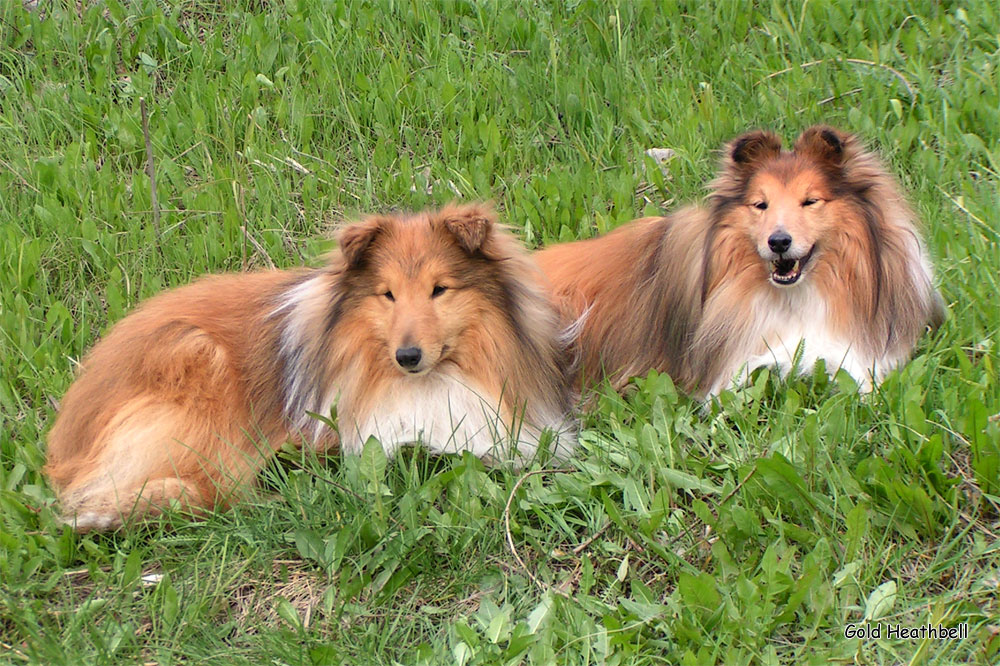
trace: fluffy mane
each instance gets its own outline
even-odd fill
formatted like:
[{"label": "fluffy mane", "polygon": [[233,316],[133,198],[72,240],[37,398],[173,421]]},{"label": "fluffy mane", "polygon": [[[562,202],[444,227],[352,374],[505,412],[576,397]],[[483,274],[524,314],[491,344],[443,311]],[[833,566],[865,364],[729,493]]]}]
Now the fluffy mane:
[{"label": "fluffy mane", "polygon": [[692,352],[687,373],[688,381],[704,390],[720,382],[719,373],[746,349],[758,320],[749,309],[760,300],[774,300],[775,294],[765,280],[749,277],[760,272],[760,259],[746,241],[740,223],[734,220],[734,211],[742,205],[749,179],[764,168],[786,175],[808,167],[819,168],[830,187],[834,198],[843,204],[836,228],[823,237],[811,279],[826,306],[832,328],[852,341],[864,355],[876,359],[908,352],[929,323],[935,327],[943,320],[944,306],[931,281],[931,271],[915,218],[895,182],[873,152],[866,150],[856,137],[823,125],[807,129],[796,141],[792,151],[782,151],[779,137],[769,132],[754,132],[740,137],[726,146],[718,178],[711,183],[702,255],[700,321],[691,338]]},{"label": "fluffy mane", "polygon": [[464,285],[481,295],[481,316],[470,320],[461,345],[449,360],[465,376],[478,378],[500,398],[506,410],[529,423],[551,422],[553,414],[570,415],[572,402],[567,375],[567,350],[559,341],[560,321],[542,286],[544,278],[516,238],[496,221],[495,213],[484,205],[450,205],[436,212],[410,216],[374,216],[345,229],[339,236],[339,247],[329,255],[325,266],[305,274],[282,297],[272,314],[279,318],[276,360],[280,362],[286,413],[300,427],[321,437],[326,427],[322,421],[309,418],[308,412],[323,414],[339,398],[339,404],[363,412],[377,408],[371,397],[384,393],[387,385],[399,380],[399,373],[355,316],[370,290],[373,269],[381,262],[394,261],[409,232],[421,228],[455,256]]}]

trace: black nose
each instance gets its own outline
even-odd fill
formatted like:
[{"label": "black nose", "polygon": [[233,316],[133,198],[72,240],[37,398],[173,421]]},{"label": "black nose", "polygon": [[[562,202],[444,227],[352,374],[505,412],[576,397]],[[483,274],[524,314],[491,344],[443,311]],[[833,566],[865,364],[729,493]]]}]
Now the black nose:
[{"label": "black nose", "polygon": [[792,243],[792,237],[785,231],[781,230],[773,233],[768,239],[768,247],[774,252],[780,254],[786,252],[790,247]]},{"label": "black nose", "polygon": [[421,349],[417,347],[410,347],[408,348],[397,349],[395,356],[396,361],[402,368],[411,368],[415,367],[419,364],[422,357]]}]

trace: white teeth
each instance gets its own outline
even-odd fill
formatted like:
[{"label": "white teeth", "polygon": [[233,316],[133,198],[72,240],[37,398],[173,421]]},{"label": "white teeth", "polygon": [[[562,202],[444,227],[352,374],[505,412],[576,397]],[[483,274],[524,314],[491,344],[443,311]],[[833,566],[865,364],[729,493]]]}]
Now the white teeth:
[{"label": "white teeth", "polygon": [[790,285],[795,283],[801,278],[804,265],[810,261],[813,253],[813,247],[808,252],[801,257],[793,259],[780,257],[769,261],[770,267],[770,278],[773,283],[779,285]]},{"label": "white teeth", "polygon": [[791,268],[783,272],[779,272],[779,265],[780,261],[771,261],[772,270],[771,277],[776,283],[787,284],[793,283],[800,277],[801,271],[801,261],[796,258]]}]

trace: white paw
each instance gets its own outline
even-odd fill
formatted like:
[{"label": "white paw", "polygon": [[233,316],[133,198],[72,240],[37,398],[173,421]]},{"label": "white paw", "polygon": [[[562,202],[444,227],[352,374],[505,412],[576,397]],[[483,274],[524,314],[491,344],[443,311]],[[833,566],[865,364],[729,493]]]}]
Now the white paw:
[{"label": "white paw", "polygon": [[121,526],[120,516],[116,513],[102,513],[90,511],[86,511],[78,513],[74,516],[61,516],[60,521],[73,527],[75,531],[79,532],[100,531],[106,531]]}]

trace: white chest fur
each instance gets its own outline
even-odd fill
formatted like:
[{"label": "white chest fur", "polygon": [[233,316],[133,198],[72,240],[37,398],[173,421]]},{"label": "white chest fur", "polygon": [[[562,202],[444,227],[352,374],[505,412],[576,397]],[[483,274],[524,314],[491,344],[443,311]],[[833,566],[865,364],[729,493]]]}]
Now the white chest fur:
[{"label": "white chest fur", "polygon": [[[723,376],[732,378],[732,386],[744,383],[752,371],[761,367],[774,367],[784,377],[794,368],[801,373],[810,373],[818,361],[823,360],[827,371],[832,375],[842,368],[853,377],[862,391],[867,392],[890,371],[906,359],[876,356],[866,352],[850,337],[834,332],[829,320],[828,308],[819,292],[806,284],[792,288],[786,288],[755,301],[753,311],[753,321],[747,333],[745,352],[732,359],[729,370]],[[710,394],[716,394],[731,382],[723,378],[711,389]]]},{"label": "white chest fur", "polygon": [[362,414],[341,411],[339,425],[342,450],[358,454],[369,437],[375,436],[390,457],[403,445],[419,444],[436,454],[468,451],[490,463],[505,461],[523,462],[535,455],[544,428],[565,437],[570,428],[562,417],[554,415],[536,428],[505,412],[499,396],[492,395],[462,378],[446,373],[435,372],[421,377],[402,377],[381,394],[370,413]]}]

